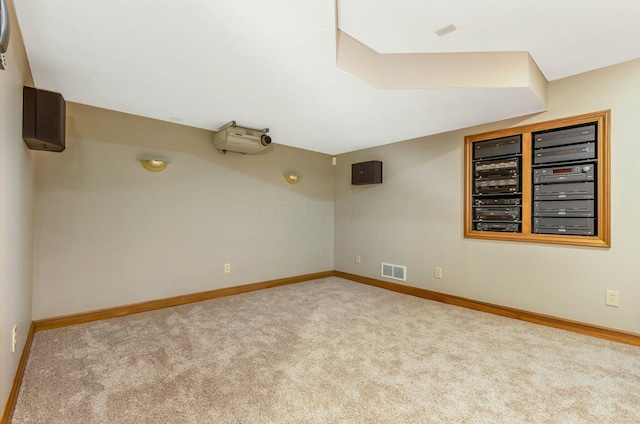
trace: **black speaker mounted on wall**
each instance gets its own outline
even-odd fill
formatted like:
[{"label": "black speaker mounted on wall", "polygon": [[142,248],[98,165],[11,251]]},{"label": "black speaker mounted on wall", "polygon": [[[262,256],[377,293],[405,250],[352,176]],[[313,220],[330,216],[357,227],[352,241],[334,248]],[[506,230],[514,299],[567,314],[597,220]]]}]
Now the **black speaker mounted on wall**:
[{"label": "black speaker mounted on wall", "polygon": [[382,184],[382,162],[374,160],[375,161],[370,161],[352,164],[352,185],[357,185]]},{"label": "black speaker mounted on wall", "polygon": [[62,152],[65,148],[65,129],[66,103],[61,94],[37,89],[25,86],[23,89],[23,138],[28,147],[33,150],[38,150],[58,152]]}]

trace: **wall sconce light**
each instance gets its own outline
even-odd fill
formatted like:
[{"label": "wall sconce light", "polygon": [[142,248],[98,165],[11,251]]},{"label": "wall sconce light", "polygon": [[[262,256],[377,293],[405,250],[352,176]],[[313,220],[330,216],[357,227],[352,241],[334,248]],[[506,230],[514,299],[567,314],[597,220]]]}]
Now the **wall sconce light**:
[{"label": "wall sconce light", "polygon": [[137,158],[145,169],[151,172],[159,172],[165,169],[170,160],[166,159],[146,157]]},{"label": "wall sconce light", "polygon": [[294,185],[298,183],[301,177],[300,175],[293,173],[285,173],[284,176],[286,182],[292,185]]}]

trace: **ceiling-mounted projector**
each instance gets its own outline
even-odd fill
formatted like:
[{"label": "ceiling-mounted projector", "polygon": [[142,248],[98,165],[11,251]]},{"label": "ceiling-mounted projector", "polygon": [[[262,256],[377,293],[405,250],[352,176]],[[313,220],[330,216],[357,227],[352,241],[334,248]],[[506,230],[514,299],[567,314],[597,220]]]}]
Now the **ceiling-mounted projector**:
[{"label": "ceiling-mounted projector", "polygon": [[266,134],[269,130],[268,128],[260,130],[242,127],[237,126],[235,120],[220,128],[214,136],[214,144],[217,149],[222,152],[255,153],[264,149],[271,144],[271,137]]}]

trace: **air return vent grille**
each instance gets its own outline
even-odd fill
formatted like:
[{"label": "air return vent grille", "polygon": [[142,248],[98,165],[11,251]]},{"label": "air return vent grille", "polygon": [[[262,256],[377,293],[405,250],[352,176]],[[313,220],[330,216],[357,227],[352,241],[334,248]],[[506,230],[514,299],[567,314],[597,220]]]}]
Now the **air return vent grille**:
[{"label": "air return vent grille", "polygon": [[384,263],[381,263],[381,276],[388,278],[402,281],[406,281],[406,267],[402,266]]}]

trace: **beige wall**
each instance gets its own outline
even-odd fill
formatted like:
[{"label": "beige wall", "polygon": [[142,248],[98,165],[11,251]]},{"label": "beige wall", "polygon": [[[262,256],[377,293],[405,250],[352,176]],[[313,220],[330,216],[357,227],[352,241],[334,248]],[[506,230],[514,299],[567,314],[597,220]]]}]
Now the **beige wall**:
[{"label": "beige wall", "polygon": [[[636,163],[640,154],[637,113],[640,109],[640,60],[627,63],[549,83],[549,111],[527,119],[509,121],[355,152],[339,156],[336,181],[335,265],[338,270],[380,279],[380,262],[407,266],[408,285],[627,331],[640,332],[640,247],[637,220],[640,203],[637,193]],[[607,249],[463,239],[463,136],[505,127],[543,121],[606,109],[612,109],[611,159],[612,247]],[[367,160],[382,160],[384,164],[384,184],[370,186],[350,186],[350,164]],[[621,307],[614,308],[603,305],[606,288],[620,291]],[[434,279],[433,272],[435,265],[444,268],[443,279]],[[361,255],[361,264],[355,264],[355,255]]]},{"label": "beige wall", "polygon": [[[219,155],[212,146],[210,132],[73,104],[68,109],[68,150],[61,154],[37,153],[35,260],[33,304],[36,319],[334,268],[380,279],[380,261],[408,266],[408,284],[455,295],[624,330],[640,332],[640,290],[637,286],[639,248],[633,232],[637,199],[620,193],[633,193],[632,161],[636,152],[634,114],[640,105],[637,93],[640,60],[550,83],[548,113],[341,155],[337,167],[331,167],[329,156],[276,145],[269,153],[254,155]],[[612,249],[603,249],[473,240],[462,238],[463,139],[464,135],[611,108],[612,112]],[[350,163],[374,159],[384,161],[384,185],[350,186]],[[133,159],[143,153],[157,154],[174,160],[164,172],[155,175],[147,172]],[[621,308],[605,307],[604,292],[607,288],[621,291]],[[304,176],[297,186],[286,185],[280,174],[293,169]],[[444,268],[443,280],[432,278],[435,265]],[[221,265],[230,261],[233,272],[224,275]],[[355,254],[362,255],[362,264],[355,264]],[[334,241],[334,195],[335,200],[335,246]]]},{"label": "beige wall", "polygon": [[[32,259],[33,162],[31,153],[22,140],[22,85],[32,85],[31,73],[27,61],[22,40],[13,11],[13,3],[7,1],[10,11],[11,29],[10,44],[6,55],[8,64],[6,70],[0,72],[0,327],[0,407],[4,409],[28,332],[31,321]],[[12,329],[15,324],[19,325],[16,352],[12,352],[11,345]]]},{"label": "beige wall", "polygon": [[[334,174],[330,156],[278,145],[254,155],[221,154],[213,147],[212,132],[76,104],[67,103],[67,150],[62,153],[37,152],[35,223],[35,252],[33,318],[38,319],[231,286],[333,269]],[[161,173],[149,173],[134,159],[145,154],[169,158],[173,162]],[[297,185],[288,185],[282,175],[288,171],[297,171],[303,176]],[[231,263],[231,273],[223,273],[223,263]]]}]

